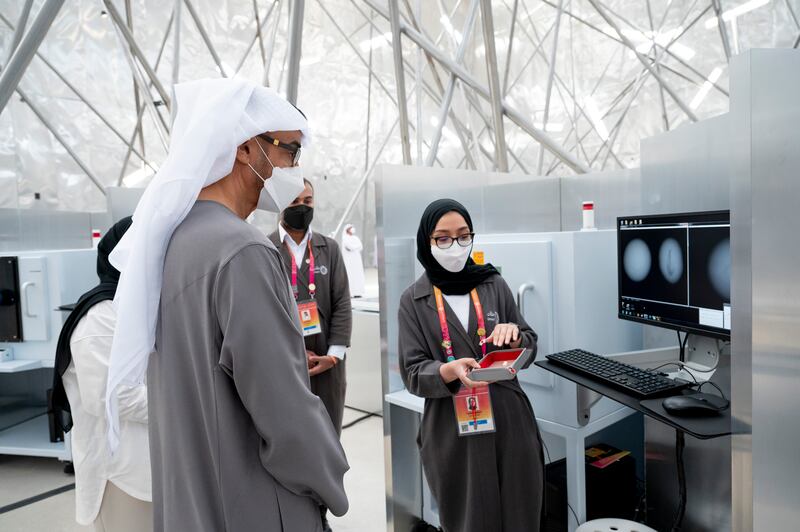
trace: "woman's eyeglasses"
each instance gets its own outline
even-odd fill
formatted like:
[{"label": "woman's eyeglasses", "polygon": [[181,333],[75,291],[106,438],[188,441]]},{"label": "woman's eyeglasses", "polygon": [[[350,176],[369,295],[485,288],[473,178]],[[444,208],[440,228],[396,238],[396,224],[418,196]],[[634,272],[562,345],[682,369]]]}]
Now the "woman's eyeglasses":
[{"label": "woman's eyeglasses", "polygon": [[449,236],[433,237],[436,245],[439,249],[447,249],[451,248],[454,242],[457,242],[459,246],[463,247],[467,247],[471,245],[474,237],[474,233],[469,233],[467,234],[461,235],[455,238]]}]

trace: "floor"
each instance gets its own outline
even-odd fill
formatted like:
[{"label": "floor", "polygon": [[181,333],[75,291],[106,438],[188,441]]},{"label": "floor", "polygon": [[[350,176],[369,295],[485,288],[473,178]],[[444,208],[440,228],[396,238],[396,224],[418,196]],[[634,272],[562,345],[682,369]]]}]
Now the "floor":
[{"label": "floor", "polygon": [[[370,417],[343,431],[342,440],[351,468],[345,478],[345,487],[350,499],[350,511],[341,518],[332,517],[329,521],[334,532],[360,532],[385,530],[385,518],[382,420],[378,417]],[[72,484],[75,478],[64,473],[62,464],[58,460],[8,456],[0,456],[0,513],[6,507],[23,500]],[[4,532],[88,532],[92,527],[81,527],[74,522],[74,489],[70,490],[0,514],[0,530]],[[346,408],[344,421],[345,425],[364,416],[360,413]]]}]

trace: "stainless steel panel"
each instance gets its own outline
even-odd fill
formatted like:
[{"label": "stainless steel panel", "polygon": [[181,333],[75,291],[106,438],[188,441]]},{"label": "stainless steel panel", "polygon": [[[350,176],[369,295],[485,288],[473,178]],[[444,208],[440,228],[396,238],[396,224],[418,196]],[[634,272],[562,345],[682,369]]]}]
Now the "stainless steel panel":
[{"label": "stainless steel panel", "polygon": [[752,219],[752,429],[753,529],[759,531],[796,529],[800,520],[800,462],[796,455],[800,433],[800,392],[797,385],[800,380],[800,284],[798,280],[800,218],[796,216],[797,202],[800,197],[800,101],[797,96],[800,83],[800,50],[752,50],[750,54],[750,67]]},{"label": "stainless steel panel", "polygon": [[560,230],[560,187],[558,178],[536,178],[512,174],[487,173],[464,170],[424,167],[386,166],[376,168],[376,182],[381,181],[383,201],[391,201],[391,207],[384,210],[382,222],[386,237],[414,237],[422,212],[430,202],[440,198],[453,198],[463,203],[470,213],[477,233],[539,232]]},{"label": "stainless steel panel", "polygon": [[381,380],[380,335],[380,317],[378,313],[353,310],[351,343],[347,353],[347,388],[345,402],[347,406],[364,411],[380,413],[382,409],[383,396]]},{"label": "stainless steel panel", "polygon": [[92,248],[91,236],[92,224],[90,213],[43,210],[33,209],[0,209],[0,251],[10,251],[70,249]]},{"label": "stainless steel panel", "polygon": [[641,213],[641,185],[640,170],[636,169],[611,170],[607,172],[579,175],[561,178],[561,231],[576,231],[582,229],[582,202],[587,201],[594,201],[595,209],[595,224],[598,229],[616,229],[616,217]]},{"label": "stainless steel panel", "polygon": [[[686,435],[683,457],[687,488],[686,512],[681,530],[696,532],[725,532],[731,530],[731,437],[725,437],[708,440],[699,440]],[[679,499],[678,469],[676,457],[676,431],[670,427],[646,417],[645,426],[646,448],[646,476],[648,507],[648,525],[657,530],[671,530]],[[730,357],[722,356],[712,380],[730,397]]]},{"label": "stainless steel panel", "polygon": [[641,184],[642,188],[642,214],[656,214],[674,212],[688,212],[708,210],[723,210],[729,208],[729,185],[731,170],[730,120],[728,114],[691,124],[685,124],[677,129],[642,140]]},{"label": "stainless steel panel", "polygon": [[483,189],[486,182],[486,175],[472,171],[412,166],[385,166],[376,167],[376,183],[380,182],[382,199],[375,199],[378,204],[383,204],[384,210],[379,225],[383,228],[384,238],[397,237],[413,238],[416,234],[422,212],[429,203],[440,198],[453,198],[464,204],[472,216],[476,232],[485,232],[483,219],[480,215],[483,209]]},{"label": "stainless steel panel", "polygon": [[[641,214],[651,214],[729,209],[732,160],[731,118],[728,114],[691,124],[685,124],[675,130],[642,140],[641,179]],[[685,530],[692,530],[722,532],[731,528],[731,486],[729,473],[731,469],[731,438],[724,438],[709,442],[686,438],[685,457],[692,457],[694,468],[700,475],[687,471],[687,481],[690,498],[685,521]],[[657,530],[668,529],[668,518],[675,507],[677,491],[674,469],[675,436],[673,431],[656,426],[654,422],[647,422],[646,449],[652,467],[648,467],[647,485],[649,502],[654,515],[663,517],[655,522]],[[675,332],[646,326],[644,334],[645,349],[678,344]],[[717,479],[712,487],[707,486],[707,478]]]},{"label": "stainless steel panel", "polygon": [[732,486],[733,532],[748,532],[753,530],[752,439],[751,429],[752,419],[752,294],[752,203],[753,186],[751,168],[751,123],[750,104],[751,80],[750,55],[746,54],[735,58],[731,63],[731,82],[736,88],[731,97],[730,118],[732,145],[731,214],[731,251],[732,313],[731,346],[732,382],[731,411],[734,434],[732,438]]},{"label": "stainless steel panel", "polygon": [[[687,485],[687,507],[681,530],[696,532],[723,532],[731,530],[731,514],[727,505],[718,502],[731,499],[731,438],[727,437],[710,440],[696,440],[687,435],[683,458]],[[648,512],[647,525],[659,531],[671,531],[679,497],[676,454],[676,431],[666,425],[645,416],[646,458],[646,473]]]},{"label": "stainless steel panel", "polygon": [[380,315],[381,327],[381,339],[386,342],[380,347],[384,357],[382,368],[384,379],[383,394],[402,390],[404,386],[399,373],[398,338],[398,329],[397,316],[399,308],[400,299],[404,290],[414,282],[415,247],[414,242],[411,238],[389,238],[378,244],[383,248],[383,260],[380,265],[381,269],[382,282],[380,287],[381,309]]},{"label": "stainless steel panel", "polygon": [[414,521],[422,515],[423,495],[423,476],[418,448],[416,442],[416,436],[419,430],[420,414],[396,405],[387,406],[391,438],[387,441],[390,453],[386,462],[391,464],[391,476],[387,476],[387,516],[390,521],[388,531],[404,532],[411,530]]},{"label": "stainless steel panel", "polygon": [[489,174],[483,192],[484,199],[482,215],[485,233],[542,232],[561,230],[560,217],[560,193],[559,178],[534,178],[512,174]]}]

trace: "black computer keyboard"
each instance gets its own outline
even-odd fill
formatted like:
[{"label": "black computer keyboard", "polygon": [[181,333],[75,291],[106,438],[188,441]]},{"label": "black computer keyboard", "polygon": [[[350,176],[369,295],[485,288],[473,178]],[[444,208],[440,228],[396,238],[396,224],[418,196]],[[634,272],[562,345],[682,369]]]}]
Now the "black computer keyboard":
[{"label": "black computer keyboard", "polygon": [[579,372],[611,386],[617,387],[641,397],[656,397],[670,394],[687,387],[689,383],[670,379],[654,372],[643,370],[631,365],[578,349],[575,349],[545,356],[549,361],[569,368],[574,371]]}]

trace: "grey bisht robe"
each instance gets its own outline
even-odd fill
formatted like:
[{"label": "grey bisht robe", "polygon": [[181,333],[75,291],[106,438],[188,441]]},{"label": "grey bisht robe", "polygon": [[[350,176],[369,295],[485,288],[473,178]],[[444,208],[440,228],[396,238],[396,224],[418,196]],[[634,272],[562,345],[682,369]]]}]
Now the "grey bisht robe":
[{"label": "grey bisht robe", "polygon": [[[320,356],[327,355],[329,345],[343,345],[349,347],[352,327],[352,313],[348,277],[337,241],[312,231],[311,241],[315,262],[315,297],[319,311],[322,333],[304,338],[307,349]],[[346,389],[346,360],[341,360],[329,370],[311,378],[311,389],[314,394],[321,398],[338,433],[341,433]],[[302,264],[298,265],[298,301],[307,301],[309,297],[309,264],[305,261],[309,258],[306,250]],[[279,249],[287,272],[291,272],[291,256],[287,248],[279,239],[279,234],[276,230],[269,237],[273,244]]]},{"label": "grey bisht robe", "polygon": [[[445,385],[438,368],[447,361],[441,345],[442,336],[431,283],[424,273],[402,296],[399,311],[399,351],[401,376],[410,393],[425,398],[425,407],[418,438],[425,476],[439,507],[441,524],[446,532],[537,532],[540,528],[544,483],[544,464],[541,440],[531,405],[516,379],[490,385],[490,395],[497,432],[467,436],[458,436],[452,396],[460,390],[460,380]],[[522,336],[522,346],[536,350],[537,335],[519,314],[509,287],[499,275],[494,275],[477,286],[488,336],[498,323],[517,323]],[[465,330],[445,300],[446,315],[455,356],[481,358],[474,306],[470,300],[469,332]],[[497,349],[490,345],[488,352]]]},{"label": "grey bisht robe", "polygon": [[342,479],[348,467],[342,447],[321,401],[310,392],[305,352],[297,312],[277,250],[259,231],[218,203],[199,201],[174,233],[166,254],[155,354],[151,356],[148,371],[148,392],[155,531],[177,532],[321,531],[319,504],[326,504],[336,516],[346,513],[348,506]]}]

